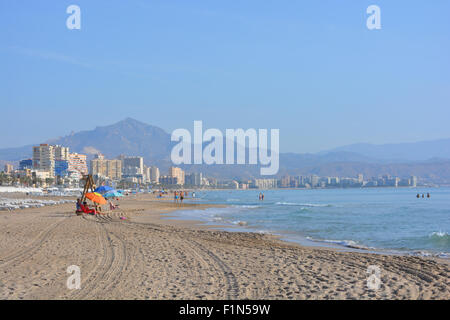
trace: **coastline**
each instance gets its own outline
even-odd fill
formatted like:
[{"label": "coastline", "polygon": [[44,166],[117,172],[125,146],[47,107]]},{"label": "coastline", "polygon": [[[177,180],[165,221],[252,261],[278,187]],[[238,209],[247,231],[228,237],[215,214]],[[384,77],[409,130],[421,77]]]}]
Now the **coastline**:
[{"label": "coastline", "polygon": [[[220,217],[211,219],[211,214],[204,215],[201,213],[192,215],[190,209],[182,207],[170,214],[161,215],[162,223],[178,221],[181,225],[184,220],[185,225],[190,225],[222,231],[260,233],[268,234],[280,240],[303,247],[318,248],[322,248],[335,250],[386,255],[415,256],[430,259],[434,259],[442,263],[450,263],[450,256],[448,252],[428,251],[425,249],[402,249],[385,247],[369,246],[357,242],[350,238],[347,240],[332,240],[329,238],[320,239],[307,236],[302,236],[295,232],[281,229],[267,229],[263,227],[251,224],[244,220],[239,220],[239,218],[232,220],[228,219],[224,220]],[[201,209],[207,211],[211,209],[218,208],[230,209],[233,208],[257,208],[261,206],[255,204],[249,205],[237,203],[233,204],[222,204],[203,202],[198,203],[205,206]],[[332,206],[330,205],[316,205],[319,206]],[[187,214],[188,218],[184,217],[183,214]],[[212,212],[213,216],[218,212]],[[194,207],[193,210],[198,209]]]},{"label": "coastline", "polygon": [[[0,299],[234,299],[450,299],[449,265],[435,259],[418,257],[352,252],[320,247],[307,247],[281,240],[276,236],[247,232],[231,232],[215,230],[223,226],[210,226],[194,221],[166,219],[177,210],[215,207],[215,205],[193,204],[176,205],[168,199],[158,200],[147,195],[133,195],[120,202],[122,212],[117,211],[103,216],[74,216],[72,204],[24,209],[13,212],[0,212],[0,272],[5,275],[0,282]],[[75,292],[64,287],[67,277],[65,269],[70,265],[79,265],[83,274],[82,289]],[[382,270],[380,290],[367,289],[367,268],[376,264]]]}]

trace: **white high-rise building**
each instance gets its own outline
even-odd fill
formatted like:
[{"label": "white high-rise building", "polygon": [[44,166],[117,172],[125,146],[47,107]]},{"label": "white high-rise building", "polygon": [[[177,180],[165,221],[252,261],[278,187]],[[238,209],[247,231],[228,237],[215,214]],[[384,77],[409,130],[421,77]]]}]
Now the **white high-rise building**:
[{"label": "white high-rise building", "polygon": [[184,185],[185,183],[185,173],[181,168],[177,167],[170,167],[169,170],[169,176],[175,178],[177,178],[177,184]]},{"label": "white high-rise building", "polygon": [[417,185],[417,177],[415,176],[411,176],[410,181],[410,186],[412,187],[416,187]]},{"label": "white high-rise building", "polygon": [[152,166],[148,169],[150,169],[150,182],[154,183],[158,183],[160,178],[160,173],[159,168],[155,166]]},{"label": "white high-rise building", "polygon": [[32,161],[33,165],[33,169],[46,172],[50,172],[51,177],[54,172],[55,162],[54,147],[50,145],[46,144],[42,144],[39,146],[33,146],[33,156]]}]

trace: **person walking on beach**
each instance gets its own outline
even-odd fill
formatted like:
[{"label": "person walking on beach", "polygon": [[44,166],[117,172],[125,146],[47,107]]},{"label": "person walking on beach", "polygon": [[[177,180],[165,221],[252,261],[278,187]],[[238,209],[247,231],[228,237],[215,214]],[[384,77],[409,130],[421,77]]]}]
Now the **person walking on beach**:
[{"label": "person walking on beach", "polygon": [[180,193],[180,203],[182,203],[184,199],[184,193],[182,190]]},{"label": "person walking on beach", "polygon": [[178,192],[176,191],[174,191],[174,202],[178,203]]},{"label": "person walking on beach", "polygon": [[261,198],[262,201],[264,201],[264,193],[262,193]]}]

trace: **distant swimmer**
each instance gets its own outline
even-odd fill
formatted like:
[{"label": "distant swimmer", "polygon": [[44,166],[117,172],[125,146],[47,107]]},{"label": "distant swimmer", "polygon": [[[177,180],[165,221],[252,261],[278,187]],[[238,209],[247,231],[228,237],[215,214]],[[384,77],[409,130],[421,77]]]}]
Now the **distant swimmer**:
[{"label": "distant swimmer", "polygon": [[418,195],[415,197],[420,198],[420,194],[416,194]]},{"label": "distant swimmer", "polygon": [[262,196],[261,200],[264,200],[264,193],[262,193]]},{"label": "distant swimmer", "polygon": [[422,194],[422,198],[424,198],[424,194]]},{"label": "distant swimmer", "polygon": [[427,198],[430,198],[430,193],[427,193]]}]

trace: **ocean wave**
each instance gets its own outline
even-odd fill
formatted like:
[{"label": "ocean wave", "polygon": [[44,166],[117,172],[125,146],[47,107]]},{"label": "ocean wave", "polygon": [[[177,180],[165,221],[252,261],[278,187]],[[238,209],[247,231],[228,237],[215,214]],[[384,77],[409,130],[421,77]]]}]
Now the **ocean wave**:
[{"label": "ocean wave", "polygon": [[432,238],[434,237],[439,238],[444,238],[449,237],[449,234],[447,232],[439,231],[437,232],[433,232],[428,236]]},{"label": "ocean wave", "polygon": [[446,247],[446,246],[450,246],[450,236],[447,232],[439,231],[437,232],[431,232],[433,233],[429,234],[428,239],[432,242],[433,242],[437,245],[442,246],[442,245]]},{"label": "ocean wave", "polygon": [[302,203],[284,202],[276,202],[275,205],[293,206],[297,206],[312,207],[330,207],[333,205],[329,204],[318,204],[306,203]]},{"label": "ocean wave", "polygon": [[328,243],[346,247],[355,249],[359,249],[368,250],[372,248],[370,248],[357,243],[356,241],[350,240],[338,240],[322,239],[324,240],[315,239],[311,237],[306,237],[307,239],[311,241],[316,242]]},{"label": "ocean wave", "polygon": [[244,208],[251,209],[255,208],[259,208],[262,206],[258,205],[240,205],[235,207]]}]

